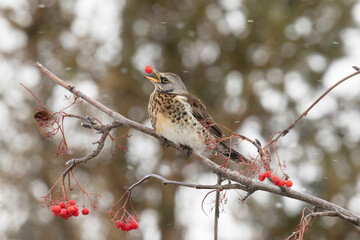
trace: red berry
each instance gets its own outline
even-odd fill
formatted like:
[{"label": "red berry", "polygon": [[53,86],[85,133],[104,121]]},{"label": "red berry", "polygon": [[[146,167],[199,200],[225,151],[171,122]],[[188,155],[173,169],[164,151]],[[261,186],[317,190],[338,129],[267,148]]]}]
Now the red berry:
[{"label": "red berry", "polygon": [[56,212],[55,207],[57,206],[53,206],[52,205],[51,210],[53,213]]},{"label": "red berry", "polygon": [[62,210],[61,209],[57,204],[55,207],[54,205],[51,209],[53,213],[54,212],[58,213]]},{"label": "red berry", "polygon": [[58,205],[59,207],[64,208],[66,207],[66,204],[64,202],[60,202]]},{"label": "red berry", "polygon": [[87,208],[83,208],[82,213],[84,215],[88,215],[89,213],[89,209]]},{"label": "red berry", "polygon": [[258,178],[260,181],[264,181],[265,179],[265,178],[264,174],[259,174]]},{"label": "red berry", "polygon": [[131,229],[137,229],[139,225],[138,224],[136,221],[132,220],[129,221]]},{"label": "red berry", "polygon": [[79,214],[79,210],[78,210],[74,212],[73,215],[73,216],[77,217]]},{"label": "red berry", "polygon": [[71,216],[75,211],[74,207],[70,206],[67,208],[67,211]]},{"label": "red berry", "polygon": [[279,186],[281,187],[285,185],[285,180],[284,179],[280,179],[278,183],[278,187]]},{"label": "red berry", "polygon": [[290,180],[287,180],[285,183],[287,187],[291,187],[293,184],[294,183]]},{"label": "red berry", "polygon": [[270,178],[271,176],[271,175],[270,171],[265,171],[263,175],[264,175],[265,178]]},{"label": "red berry", "polygon": [[151,73],[153,70],[151,66],[147,65],[146,65],[144,70],[145,70],[146,73]]},{"label": "red berry", "polygon": [[67,210],[65,209],[61,209],[60,213],[58,214],[63,217],[67,215]]},{"label": "red berry", "polygon": [[121,227],[121,230],[126,231],[127,231],[131,230],[131,226],[130,223],[126,223],[122,225],[124,226]]},{"label": "red berry", "polygon": [[76,201],[72,199],[72,200],[69,201],[69,204],[72,205],[76,205]]},{"label": "red berry", "polygon": [[273,183],[276,184],[276,182],[278,182],[280,180],[278,176],[277,175],[273,175],[272,178]]},{"label": "red berry", "polygon": [[118,220],[116,222],[115,220],[115,224],[117,228],[122,228],[122,227],[124,223],[122,221]]},{"label": "red berry", "polygon": [[51,210],[55,216],[59,216],[61,209],[58,205],[54,205],[56,206],[52,206],[51,209]]},{"label": "red berry", "polygon": [[123,223],[120,225],[120,229],[123,231],[127,231],[126,228],[126,223]]}]

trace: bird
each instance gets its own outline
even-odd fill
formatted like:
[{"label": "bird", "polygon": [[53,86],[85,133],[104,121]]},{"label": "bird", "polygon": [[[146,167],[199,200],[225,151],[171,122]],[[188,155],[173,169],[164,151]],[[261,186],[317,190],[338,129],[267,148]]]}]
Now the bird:
[{"label": "bird", "polygon": [[155,85],[155,89],[150,95],[148,107],[148,111],[152,126],[156,133],[163,137],[164,139],[186,148],[190,151],[194,151],[199,154],[210,156],[219,153],[225,157],[237,163],[248,162],[248,159],[233,149],[224,139],[224,135],[221,130],[210,115],[201,100],[195,96],[188,93],[187,89],[180,77],[174,73],[166,72],[160,72],[153,68],[156,77],[144,76]]}]

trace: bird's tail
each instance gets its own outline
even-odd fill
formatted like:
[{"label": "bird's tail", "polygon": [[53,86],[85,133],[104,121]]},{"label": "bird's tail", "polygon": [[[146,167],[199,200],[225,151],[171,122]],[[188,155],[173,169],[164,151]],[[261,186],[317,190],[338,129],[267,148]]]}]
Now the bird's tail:
[{"label": "bird's tail", "polygon": [[230,160],[237,163],[250,163],[250,160],[232,148],[226,143],[228,142],[223,141],[219,143],[220,147],[220,150],[221,154],[228,158],[230,157]]}]

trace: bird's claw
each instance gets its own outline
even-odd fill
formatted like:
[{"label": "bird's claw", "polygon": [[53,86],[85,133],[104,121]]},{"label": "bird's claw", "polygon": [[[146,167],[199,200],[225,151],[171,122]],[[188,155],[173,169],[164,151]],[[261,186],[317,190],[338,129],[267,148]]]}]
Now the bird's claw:
[{"label": "bird's claw", "polygon": [[186,159],[188,159],[190,155],[191,155],[193,150],[188,146],[183,145],[179,145],[182,147],[183,151],[185,151],[185,155]]},{"label": "bird's claw", "polygon": [[164,146],[169,147],[170,145],[170,141],[163,137],[162,137],[164,145]]}]

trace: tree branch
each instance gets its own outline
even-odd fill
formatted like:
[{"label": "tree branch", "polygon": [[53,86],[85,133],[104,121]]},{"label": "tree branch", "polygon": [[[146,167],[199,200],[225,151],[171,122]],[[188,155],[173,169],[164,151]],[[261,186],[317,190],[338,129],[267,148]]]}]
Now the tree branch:
[{"label": "tree branch", "polygon": [[[216,193],[215,204],[214,221],[214,240],[217,240],[218,238],[218,224],[220,213],[220,191],[217,191]],[[222,178],[219,176],[218,175],[217,185],[220,185],[222,181]]]},{"label": "tree branch", "polygon": [[353,66],[356,72],[353,73],[349,75],[337,82],[332,86],[329,88],[319,97],[300,115],[291,123],[285,128],[283,130],[276,133],[274,133],[278,135],[274,138],[271,138],[272,140],[268,142],[265,148],[272,144],[272,143],[277,141],[280,137],[285,136],[297,123],[300,120],[307,115],[310,110],[321,100],[331,91],[339,85],[349,79],[359,74],[360,74],[360,68]]},{"label": "tree branch", "polygon": [[89,154],[80,158],[75,158],[71,159],[66,162],[67,163],[65,164],[70,166],[64,171],[62,175],[65,177],[75,166],[81,163],[85,163],[91,159],[96,157],[101,151],[105,145],[105,141],[108,136],[111,129],[121,126],[121,122],[114,122],[110,124],[106,125],[101,125],[93,119],[90,117],[84,117],[72,115],[67,115],[70,117],[74,117],[82,119],[86,122],[81,125],[87,128],[95,129],[101,133],[101,135],[100,139],[96,142],[93,144],[98,144],[97,148],[95,149]]},{"label": "tree branch", "polygon": [[239,184],[226,184],[222,185],[218,183],[219,184],[213,185],[206,185],[198,184],[188,183],[177,181],[169,180],[159,175],[155,174],[148,174],[138,181],[131,185],[128,189],[130,191],[137,186],[150,179],[150,178],[154,178],[159,180],[161,181],[163,185],[174,185],[191,188],[198,189],[203,189],[220,190],[241,189],[245,188]]},{"label": "tree branch", "polygon": [[[131,189],[148,179],[152,177],[161,180],[164,185],[171,184],[199,189],[217,189],[221,190],[226,189],[241,189],[251,194],[256,191],[264,191],[305,202],[325,211],[336,212],[337,216],[358,226],[360,226],[360,216],[352,212],[337,205],[320,198],[288,188],[280,188],[275,186],[275,185],[257,181],[248,177],[241,175],[237,172],[229,169],[221,168],[209,159],[192,151],[189,157],[195,158],[199,160],[221,178],[230,180],[236,182],[236,184],[218,185],[197,185],[168,180],[156,174],[151,174],[146,176],[138,182],[133,184],[129,189]],[[143,125],[129,119],[120,114],[115,111],[110,109],[97,101],[87,96],[73,86],[65,82],[57,77],[38,62],[35,64],[42,72],[58,84],[66,89],[78,97],[84,100],[116,120],[118,124],[126,127],[135,129],[152,136],[160,140],[164,139],[155,132],[155,131]],[[341,80],[329,89],[323,94],[302,114],[292,123],[286,128],[280,132],[272,142],[276,141],[282,136],[286,135],[287,132],[294,127],[296,123],[310,111],[314,105],[339,84],[360,73],[359,68],[356,72]],[[94,155],[75,160],[78,162],[85,162],[99,153],[103,147],[99,144],[97,149],[92,153]],[[181,147],[176,145],[168,140],[168,145],[182,152],[186,151]],[[102,138],[107,134],[103,132]],[[271,143],[270,141],[267,145],[268,147]],[[68,168],[72,168],[75,166],[71,166]]]},{"label": "tree branch", "polygon": [[320,217],[338,217],[343,218],[339,212],[335,211],[313,211],[315,212],[311,212],[307,215],[302,217],[298,230],[294,232],[284,240],[297,239],[302,239],[301,235],[303,235],[307,228],[308,230],[317,218]]}]

